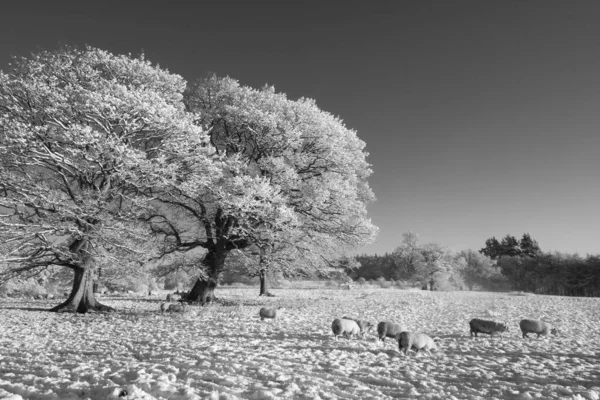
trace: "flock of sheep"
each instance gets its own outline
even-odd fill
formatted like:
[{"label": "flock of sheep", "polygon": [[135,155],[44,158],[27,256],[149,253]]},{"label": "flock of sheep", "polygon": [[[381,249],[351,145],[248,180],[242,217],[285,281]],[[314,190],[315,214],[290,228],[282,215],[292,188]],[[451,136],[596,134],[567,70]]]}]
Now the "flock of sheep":
[{"label": "flock of sheep", "polygon": [[[406,355],[411,348],[416,352],[423,351],[429,354],[437,349],[435,341],[425,333],[409,331],[399,324],[387,321],[377,324],[378,339],[383,342],[386,337],[395,339],[398,343],[399,350]],[[332,329],[335,341],[340,335],[348,339],[354,336],[362,338],[372,330],[373,326],[370,322],[344,316],[345,317],[335,319],[332,324]],[[477,337],[480,332],[491,336],[495,334],[509,331],[508,324],[474,318],[469,323],[471,337]],[[528,338],[528,333],[536,333],[538,338],[549,334],[555,335],[559,332],[549,324],[540,320],[522,319],[519,324],[523,338]],[[278,310],[283,307],[273,308],[262,307],[258,312],[262,322],[265,319],[276,319]],[[160,309],[164,312],[182,312],[186,309],[183,304],[174,304],[162,303]],[[172,301],[169,295],[167,300]]]},{"label": "flock of sheep", "polygon": [[[399,350],[406,355],[409,349],[413,350],[417,353],[422,350],[429,354],[437,349],[435,341],[425,333],[409,331],[399,324],[387,321],[379,323],[377,327],[378,339],[383,342],[386,337],[394,338],[398,343]],[[332,329],[335,339],[342,335],[347,338],[354,336],[363,337],[372,329],[373,325],[369,322],[347,317],[333,320]],[[475,318],[469,322],[470,330],[470,335],[477,337],[478,333],[484,333],[492,336],[497,333],[508,332],[509,328],[507,324],[493,321],[479,319]],[[523,319],[519,325],[522,332],[523,338],[528,338],[528,333],[536,333],[538,338],[542,335],[557,334],[557,330],[547,323],[539,320]],[[263,310],[260,311],[262,316]]]}]

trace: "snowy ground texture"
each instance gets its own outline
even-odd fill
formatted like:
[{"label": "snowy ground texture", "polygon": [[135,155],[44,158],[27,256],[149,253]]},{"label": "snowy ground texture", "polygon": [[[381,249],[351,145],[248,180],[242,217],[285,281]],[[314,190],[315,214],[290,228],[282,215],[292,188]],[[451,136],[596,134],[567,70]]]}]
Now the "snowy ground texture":
[{"label": "snowy ground texture", "polygon": [[[600,299],[474,292],[432,292],[385,289],[325,290],[279,290],[274,298],[256,298],[258,289],[217,289],[216,294],[227,304],[207,307],[191,306],[184,314],[160,313],[161,298],[102,297],[103,302],[118,309],[115,313],[96,313],[84,315],[61,315],[43,311],[59,301],[0,300],[0,398],[9,399],[310,399],[509,399],[536,398],[597,399],[600,392]],[[440,350],[431,356],[411,353],[406,357],[398,352],[396,343],[388,338],[382,345],[374,338],[333,341],[331,330],[332,319],[345,315],[357,317],[376,323],[385,320],[395,321],[434,337]],[[500,337],[469,338],[468,320],[475,317],[508,322],[511,330]],[[557,337],[522,339],[518,325],[522,318],[544,319],[558,327],[562,333]],[[285,312],[275,320],[261,322],[258,316],[260,306],[285,306]]]}]

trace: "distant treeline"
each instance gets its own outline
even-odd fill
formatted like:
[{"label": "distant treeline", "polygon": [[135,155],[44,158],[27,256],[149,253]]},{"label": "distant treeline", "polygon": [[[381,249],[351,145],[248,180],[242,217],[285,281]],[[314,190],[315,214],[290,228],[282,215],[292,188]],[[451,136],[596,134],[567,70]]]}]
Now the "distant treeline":
[{"label": "distant treeline", "polygon": [[352,277],[357,278],[363,278],[367,280],[375,280],[381,278],[389,281],[396,280],[409,280],[415,271],[411,266],[400,262],[394,253],[386,253],[383,255],[360,255],[356,256],[356,260],[360,263],[360,267],[351,273]]},{"label": "distant treeline", "polygon": [[381,255],[359,255],[355,258],[361,266],[348,272],[353,279],[377,280],[377,279],[413,281],[415,285],[425,284],[429,281],[441,281],[445,275],[452,286],[444,285],[449,289],[465,288],[472,289],[476,286],[486,290],[513,290],[552,295],[600,297],[600,255],[590,255],[583,257],[576,254],[552,253],[542,252],[537,242],[531,238],[529,234],[524,234],[520,241],[509,234],[500,241],[494,237],[485,241],[486,246],[478,251],[469,250],[447,255],[443,258],[446,269],[426,267],[433,264],[428,261],[427,249],[431,249],[431,245],[425,246],[419,245],[416,240],[410,241],[410,235],[405,234],[405,240],[394,252]]},{"label": "distant treeline", "polygon": [[557,253],[551,254],[541,253],[535,257],[503,256],[498,259],[498,263],[503,275],[507,277],[513,289],[533,293],[553,295],[590,297],[600,297],[600,255],[590,255],[585,258],[575,255]]},{"label": "distant treeline", "polygon": [[495,260],[502,273],[508,280],[514,290],[518,290],[541,294],[575,296],[587,296],[600,297],[600,255],[588,255],[585,259],[576,254],[552,253],[546,253],[542,252],[537,242],[531,238],[528,234],[524,234],[520,242],[513,236],[507,235],[499,242],[494,236],[486,241],[486,246],[479,252]]}]

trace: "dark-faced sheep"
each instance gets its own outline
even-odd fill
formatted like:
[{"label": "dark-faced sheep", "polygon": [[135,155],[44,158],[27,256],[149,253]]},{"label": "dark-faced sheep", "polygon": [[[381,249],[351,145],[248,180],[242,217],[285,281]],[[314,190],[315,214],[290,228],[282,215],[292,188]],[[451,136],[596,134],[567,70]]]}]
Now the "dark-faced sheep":
[{"label": "dark-faced sheep", "polygon": [[413,349],[417,353],[421,350],[426,351],[429,355],[433,349],[433,351],[437,350],[437,346],[431,337],[423,333],[416,333],[404,331],[395,336],[398,342],[399,350],[403,352],[406,356],[409,349]]},{"label": "dark-faced sheep", "polygon": [[484,320],[479,319],[475,318],[469,322],[470,328],[470,335],[477,337],[479,333],[483,333],[488,334],[492,336],[497,333],[508,332],[509,330],[508,326],[504,323],[498,323],[494,321]]},{"label": "dark-faced sheep", "polygon": [[352,320],[356,322],[358,325],[360,329],[360,334],[362,338],[372,330],[373,326],[374,325],[369,322],[364,320],[361,320],[344,316],[342,319]]},{"label": "dark-faced sheep", "polygon": [[169,306],[170,305],[166,303],[162,303],[160,306],[160,308],[161,312],[165,312],[168,308]]},{"label": "dark-faced sheep", "polygon": [[337,340],[337,337],[342,335],[347,338],[351,338],[353,335],[356,336],[360,335],[361,331],[359,325],[354,320],[346,319],[335,319],[332,324],[332,330],[334,335],[334,339]]},{"label": "dark-faced sheep", "polygon": [[557,329],[553,328],[550,324],[542,321],[536,320],[525,319],[521,320],[519,325],[523,335],[523,338],[528,338],[527,334],[532,333],[537,334],[537,338],[539,338],[541,334],[545,336],[549,334],[557,335]]},{"label": "dark-faced sheep", "polygon": [[396,338],[397,335],[402,332],[408,330],[399,324],[387,321],[379,323],[377,327],[378,337],[380,341],[384,341],[386,337],[392,338]]}]

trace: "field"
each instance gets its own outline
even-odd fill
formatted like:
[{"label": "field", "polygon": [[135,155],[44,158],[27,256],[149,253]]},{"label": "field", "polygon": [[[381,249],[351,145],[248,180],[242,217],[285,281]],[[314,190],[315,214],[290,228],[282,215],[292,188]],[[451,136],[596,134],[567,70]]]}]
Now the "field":
[{"label": "field", "polygon": [[[202,308],[194,306],[184,313],[159,313],[160,298],[103,297],[101,301],[118,309],[114,314],[60,315],[42,311],[59,301],[0,299],[0,398],[15,399],[206,399],[501,399],[540,398],[597,399],[600,389],[600,299],[476,292],[433,292],[387,289],[359,289],[279,290],[275,298],[257,298],[258,289],[216,289],[224,304]],[[331,320],[345,315],[359,317],[375,323],[384,320],[396,321],[434,337],[440,350],[432,355],[409,353],[408,358],[399,353],[392,339],[379,344],[373,335],[365,339],[332,340]],[[508,322],[511,330],[500,337],[469,338],[468,321],[474,317]],[[542,318],[560,329],[560,336],[522,339],[518,326],[521,318]],[[283,314],[275,320],[261,322],[257,311],[264,305],[285,307]]]}]

